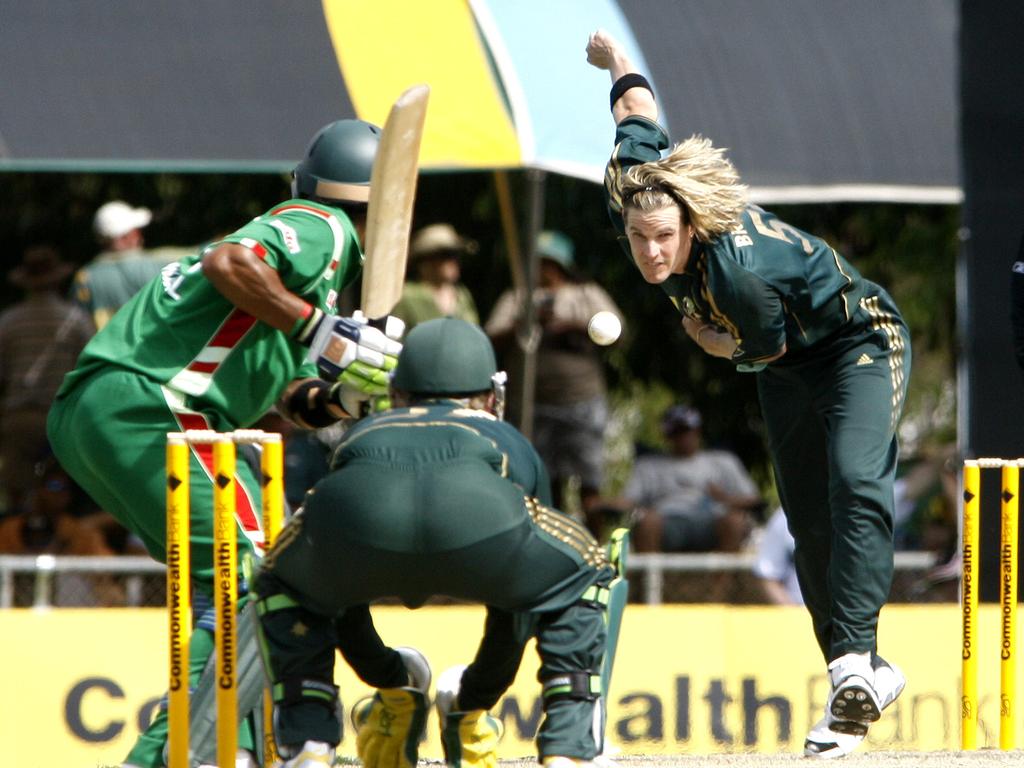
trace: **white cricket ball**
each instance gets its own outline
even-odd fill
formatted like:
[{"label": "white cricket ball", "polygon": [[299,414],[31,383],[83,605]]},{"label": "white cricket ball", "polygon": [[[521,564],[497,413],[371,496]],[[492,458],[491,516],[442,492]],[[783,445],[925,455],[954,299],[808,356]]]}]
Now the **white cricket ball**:
[{"label": "white cricket ball", "polygon": [[591,340],[598,345],[605,346],[614,343],[619,337],[622,331],[622,325],[617,315],[610,311],[599,311],[589,321],[587,331]]}]

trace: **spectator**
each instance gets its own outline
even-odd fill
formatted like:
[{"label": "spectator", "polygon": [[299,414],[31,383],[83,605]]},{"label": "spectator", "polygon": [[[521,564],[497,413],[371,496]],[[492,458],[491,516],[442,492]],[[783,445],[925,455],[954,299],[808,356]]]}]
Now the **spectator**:
[{"label": "spectator", "polygon": [[401,299],[393,311],[394,315],[405,321],[407,330],[424,321],[442,317],[455,317],[478,325],[479,319],[474,300],[468,288],[460,282],[461,273],[460,258],[477,253],[477,243],[458,234],[450,224],[439,223],[422,228],[413,235],[410,247],[410,266],[415,278],[406,283]]},{"label": "spectator", "polygon": [[697,409],[683,405],[675,405],[666,410],[661,421],[661,430],[669,444],[669,454],[651,454],[638,457],[623,493],[624,500],[635,508],[635,521],[632,540],[636,550],[642,552],[669,551],[739,551],[753,528],[753,512],[764,505],[755,484],[737,457],[727,451],[702,448],[702,417]]},{"label": "spectator", "polygon": [[[555,506],[560,509],[573,508],[566,500],[566,484],[576,478],[580,487],[579,506],[593,534],[599,538],[603,535],[597,511],[604,468],[604,440],[608,414],[605,374],[597,346],[589,339],[586,328],[591,317],[601,310],[614,312],[622,321],[622,313],[607,292],[596,283],[582,278],[576,271],[573,242],[562,232],[546,231],[538,236],[537,249],[540,260],[539,286],[533,297],[541,334],[537,357],[537,372],[532,439],[550,472]],[[499,297],[485,328],[512,374],[521,361],[515,335],[522,308],[521,296],[510,288]]]},{"label": "spectator", "polygon": [[[0,521],[0,552],[8,554],[38,554],[96,556],[115,555],[114,550],[110,548],[103,525],[106,519],[103,515],[82,516],[77,504],[81,499],[78,489],[54,457],[50,456],[38,464],[29,477],[33,485],[28,492],[22,510]],[[52,600],[55,605],[117,605],[124,603],[124,589],[110,574],[90,575],[72,573],[58,575],[55,585],[56,593]]]},{"label": "spectator", "polygon": [[49,454],[46,427],[47,412],[65,373],[72,369],[79,354],[95,330],[86,314],[63,298],[62,286],[73,271],[73,265],[63,261],[53,247],[35,246],[25,250],[21,264],[10,272],[8,280],[24,292],[23,298],[0,314],[0,472],[10,512],[18,511],[35,478],[34,465]]},{"label": "spectator", "polygon": [[797,579],[794,561],[795,542],[788,529],[784,512],[780,507],[775,510],[763,528],[757,551],[753,572],[762,587],[767,602],[778,605],[803,605],[803,600]]},{"label": "spectator", "polygon": [[111,201],[100,207],[94,217],[93,228],[102,250],[91,262],[76,273],[71,297],[91,315],[97,330],[102,328],[119,308],[131,298],[169,262],[175,261],[191,252],[173,248],[167,248],[149,251],[143,250],[144,240],[143,230],[152,220],[151,210],[143,207],[134,208],[122,201]]}]

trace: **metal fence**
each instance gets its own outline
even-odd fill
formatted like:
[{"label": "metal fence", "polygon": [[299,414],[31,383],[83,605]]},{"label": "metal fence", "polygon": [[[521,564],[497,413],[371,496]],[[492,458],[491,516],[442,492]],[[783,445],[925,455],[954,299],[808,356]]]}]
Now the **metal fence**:
[{"label": "metal fence", "polygon": [[[41,555],[0,555],[0,608],[23,607],[133,607],[165,605],[165,567],[144,556],[88,557]],[[757,604],[767,602],[753,570],[754,554],[708,553],[633,553],[628,560],[631,602],[651,604],[721,602],[740,604]],[[897,552],[895,561],[896,571],[891,598],[895,602],[933,602],[957,598],[955,593],[934,591],[926,576],[935,564],[935,555],[927,552]]]}]

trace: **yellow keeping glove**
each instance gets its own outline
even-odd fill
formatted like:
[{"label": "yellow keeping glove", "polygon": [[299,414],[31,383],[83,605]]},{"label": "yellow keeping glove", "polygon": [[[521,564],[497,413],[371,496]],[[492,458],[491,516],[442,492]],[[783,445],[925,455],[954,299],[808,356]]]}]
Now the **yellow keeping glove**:
[{"label": "yellow keeping glove", "polygon": [[497,768],[497,746],[503,734],[503,723],[483,709],[464,712],[449,712],[441,717],[441,738],[446,764],[450,768]]},{"label": "yellow keeping glove", "polygon": [[365,768],[415,768],[418,758],[418,746],[425,729],[427,709],[426,697],[421,691],[411,688],[379,689],[376,694],[357,703],[353,709],[352,720],[356,730],[356,741],[357,753]]}]

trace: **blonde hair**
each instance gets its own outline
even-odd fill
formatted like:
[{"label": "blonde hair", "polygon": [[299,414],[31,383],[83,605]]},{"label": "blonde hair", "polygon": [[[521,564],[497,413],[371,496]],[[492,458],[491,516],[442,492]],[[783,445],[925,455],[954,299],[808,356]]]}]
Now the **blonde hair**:
[{"label": "blonde hair", "polygon": [[678,145],[664,158],[631,167],[621,182],[621,197],[624,214],[628,207],[648,212],[676,204],[683,210],[685,220],[693,226],[698,239],[707,242],[722,234],[734,230],[740,223],[740,216],[747,204],[747,187],[741,183],[739,175],[732,163],[726,158],[724,149],[714,147],[710,140],[696,134]]}]

